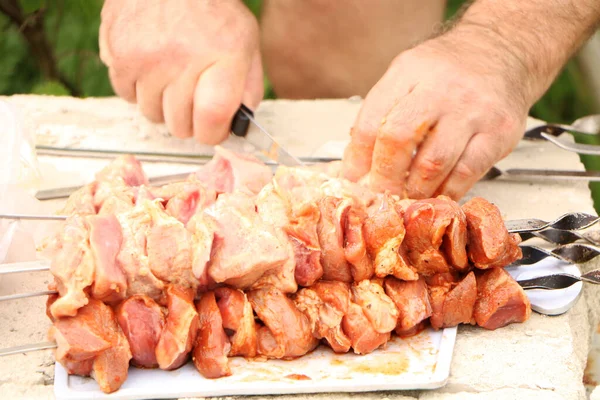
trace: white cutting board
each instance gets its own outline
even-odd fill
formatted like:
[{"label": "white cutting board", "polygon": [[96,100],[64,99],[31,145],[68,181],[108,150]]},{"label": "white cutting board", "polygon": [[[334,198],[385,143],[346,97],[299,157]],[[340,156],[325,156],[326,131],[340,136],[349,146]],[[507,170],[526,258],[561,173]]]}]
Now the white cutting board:
[{"label": "white cutting board", "polygon": [[131,367],[126,382],[118,391],[110,395],[103,394],[94,380],[75,376],[69,376],[60,364],[56,363],[54,388],[57,400],[68,399],[86,400],[91,399],[154,399],[240,395],[258,395],[333,392],[356,392],[421,389],[432,389],[444,386],[448,378],[457,329],[453,327],[436,332],[428,329],[413,337],[406,339],[393,337],[385,350],[379,350],[367,355],[335,354],[328,348],[321,346],[310,354],[292,361],[271,360],[267,361],[249,361],[239,358],[230,359],[233,376],[212,380],[203,378],[191,363],[175,371],[145,370]]}]

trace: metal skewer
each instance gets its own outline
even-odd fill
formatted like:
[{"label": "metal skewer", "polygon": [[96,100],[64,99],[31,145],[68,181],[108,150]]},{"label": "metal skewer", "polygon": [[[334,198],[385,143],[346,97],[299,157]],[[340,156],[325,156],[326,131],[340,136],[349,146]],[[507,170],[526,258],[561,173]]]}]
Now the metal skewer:
[{"label": "metal skewer", "polygon": [[[15,263],[3,264],[0,265],[0,275],[28,272],[48,271],[50,268],[50,261],[45,260]],[[0,302],[26,298],[56,294],[57,292],[53,290],[44,290],[46,291],[41,291],[21,293],[0,296]]]},{"label": "metal skewer", "polygon": [[595,114],[582,117],[576,120],[571,125],[559,124],[546,124],[529,129],[525,132],[524,137],[525,140],[542,140],[541,133],[545,133],[557,137],[567,132],[583,135],[592,136],[600,133],[600,114]]},{"label": "metal skewer", "polygon": [[60,215],[44,215],[22,214],[0,214],[0,219],[24,220],[64,220],[68,217]]},{"label": "metal skewer", "polygon": [[580,154],[591,155],[600,155],[600,146],[596,145],[585,144],[571,143],[557,138],[551,135],[544,133],[540,133],[541,136],[548,141],[565,150],[573,152]]},{"label": "metal skewer", "polygon": [[[83,186],[72,186],[68,187],[63,187],[51,189],[40,190],[35,195],[38,200],[49,200],[66,198],[82,187]],[[148,180],[151,185],[157,186],[180,181],[187,179],[193,172],[183,173],[173,174],[149,178]]]},{"label": "metal skewer", "polygon": [[[594,270],[580,276],[562,273],[522,280],[517,281],[524,290],[558,290],[567,288],[578,282],[585,282],[593,284],[600,284],[600,270]],[[0,350],[0,357],[4,356],[44,350],[57,348],[57,343],[48,341],[5,348]]]},{"label": "metal skewer", "polygon": [[499,179],[515,181],[530,181],[534,180],[539,181],[577,181],[596,182],[600,181],[600,171],[557,170],[537,169],[510,169],[502,170],[496,167],[492,167],[484,176],[481,180],[490,180]]},{"label": "metal skewer", "polygon": [[0,302],[5,301],[15,300],[25,298],[44,296],[50,295],[57,294],[57,291],[53,290],[49,290],[45,291],[41,291],[31,292],[21,293],[10,295],[6,295],[0,296]]},{"label": "metal skewer", "polygon": [[558,247],[551,250],[535,246],[521,246],[523,257],[515,265],[532,265],[548,257],[553,257],[562,261],[573,264],[578,264],[587,262],[600,255],[600,248],[595,246],[577,243],[573,243]]},{"label": "metal skewer", "polygon": [[[600,270],[593,270],[579,277],[571,274],[556,274],[517,281],[524,290],[533,290],[537,289],[546,290],[558,290],[567,288],[580,281],[595,284],[600,284]],[[4,356],[44,350],[57,348],[57,343],[48,341],[5,348],[0,350],[0,357]]]},{"label": "metal skewer", "polygon": [[10,355],[30,352],[56,348],[57,346],[55,342],[41,342],[39,343],[29,344],[25,345],[17,346],[1,349],[0,350],[0,356],[6,356]]},{"label": "metal skewer", "polygon": [[580,213],[568,213],[561,216],[555,220],[550,222],[538,219],[527,219],[506,221],[505,223],[507,228],[510,233],[519,233],[539,231],[549,228],[568,231],[581,230],[589,227],[600,221],[600,217],[584,213]]},{"label": "metal skewer", "polygon": [[[35,197],[39,200],[50,200],[66,198],[82,187],[81,185],[77,186],[65,187],[41,190],[36,193]],[[156,186],[186,180],[191,175],[195,173],[195,171],[190,171],[190,172],[151,177],[148,180],[151,185]],[[337,158],[319,157],[306,157],[300,158],[305,164],[323,163],[337,161],[341,160]],[[280,165],[268,160],[263,163],[273,169],[275,169]],[[121,154],[131,154],[131,152],[124,152]]]},{"label": "metal skewer", "polygon": [[[600,217],[584,213],[568,213],[561,216],[555,220],[550,222],[538,219],[524,219],[504,221],[509,233],[527,233],[543,231],[549,228],[556,231],[575,231],[587,228],[595,224],[600,221]],[[59,215],[53,216],[33,215],[23,214],[0,214],[0,219],[47,220],[64,220],[68,217]],[[537,236],[545,240],[544,234],[538,234]],[[580,238],[590,242],[590,240],[582,236]]]},{"label": "metal skewer", "polygon": [[549,228],[541,231],[529,232],[520,233],[521,238],[523,242],[534,238],[538,238],[550,243],[558,245],[564,245],[574,243],[578,241],[583,241],[589,244],[596,245],[600,245],[600,231],[581,233],[574,231],[568,231]]},{"label": "metal skewer", "polygon": [[572,274],[561,273],[518,281],[518,282],[524,290],[542,289],[543,290],[558,290],[567,288],[578,282],[584,282],[594,284],[600,284],[600,270],[594,270],[580,276],[570,275]]},{"label": "metal skewer", "polygon": [[134,155],[140,162],[163,162],[183,164],[188,164],[201,165],[211,160],[213,155],[189,153],[166,153],[139,151],[131,151],[107,149],[68,148],[42,145],[37,145],[36,150],[39,155],[56,156],[64,156],[73,157],[110,159],[117,155]]},{"label": "metal skewer", "polygon": [[10,263],[0,264],[0,275],[16,273],[46,271],[50,270],[50,261],[46,260],[38,260],[36,261],[21,262],[15,263]]}]

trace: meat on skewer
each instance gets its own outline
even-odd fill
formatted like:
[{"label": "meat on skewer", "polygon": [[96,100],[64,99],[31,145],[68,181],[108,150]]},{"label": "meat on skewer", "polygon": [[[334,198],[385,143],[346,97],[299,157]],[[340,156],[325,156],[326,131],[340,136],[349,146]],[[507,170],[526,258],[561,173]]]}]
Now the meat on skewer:
[{"label": "meat on skewer", "polygon": [[47,313],[54,323],[51,332],[58,344],[57,359],[70,373],[94,376],[104,392],[116,391],[125,380],[128,363],[146,368],[177,369],[191,357],[202,375],[212,379],[232,374],[228,357],[289,359],[303,356],[322,342],[336,352],[365,354],[385,346],[393,332],[402,337],[413,336],[429,325],[434,329],[473,323],[489,330],[527,320],[532,309],[522,289],[502,268],[520,258],[519,235],[508,235],[497,207],[483,199],[474,198],[461,207],[445,196],[417,201],[369,191],[366,187],[336,177],[337,167],[279,168],[273,177],[269,168],[253,157],[241,156],[217,147],[215,158],[187,180],[161,187],[150,187],[140,164],[132,157],[121,157],[98,174],[94,182],[72,195],[64,210],[69,216],[49,246],[53,253],[52,271],[59,295],[49,299]]}]

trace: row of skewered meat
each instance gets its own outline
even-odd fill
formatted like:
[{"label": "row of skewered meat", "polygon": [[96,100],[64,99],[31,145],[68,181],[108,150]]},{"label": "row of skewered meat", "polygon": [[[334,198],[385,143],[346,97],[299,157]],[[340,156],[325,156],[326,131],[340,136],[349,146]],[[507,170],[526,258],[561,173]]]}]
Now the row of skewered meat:
[{"label": "row of skewered meat", "polygon": [[401,336],[415,335],[427,325],[437,329],[465,323],[492,329],[528,319],[531,309],[525,293],[503,268],[521,257],[519,236],[508,234],[498,208],[481,198],[473,198],[461,207],[449,198],[409,200],[370,191],[364,186],[337,178],[337,163],[301,168],[279,167],[274,173],[259,160],[217,148],[215,158],[185,181],[151,188],[139,163],[132,157],[121,157],[98,174],[95,181],[71,196],[63,212],[69,216],[59,233],[46,245],[52,259],[51,270],[58,295],[48,299],[48,314],[53,322],[50,334],[58,344],[56,358],[71,374],[92,375],[105,393],[117,390],[126,378],[129,363],[146,368],[175,369],[186,362],[190,354],[198,370],[208,379],[230,375],[228,356],[288,359],[302,356],[323,342],[337,352],[369,353],[385,345],[393,332]]}]

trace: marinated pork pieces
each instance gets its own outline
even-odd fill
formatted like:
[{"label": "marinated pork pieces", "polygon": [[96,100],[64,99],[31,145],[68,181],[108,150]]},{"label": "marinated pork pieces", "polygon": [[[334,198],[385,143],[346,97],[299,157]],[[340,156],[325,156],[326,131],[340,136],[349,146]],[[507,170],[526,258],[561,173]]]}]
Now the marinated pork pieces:
[{"label": "marinated pork pieces", "polygon": [[429,326],[435,329],[474,323],[486,329],[496,329],[508,324],[527,320],[531,313],[529,301],[520,286],[502,268],[521,258],[518,235],[508,235],[497,207],[479,197],[461,206],[444,196],[417,201],[371,191],[361,185],[337,178],[337,165],[303,168],[279,167],[275,174],[257,159],[217,148],[215,158],[186,180],[159,187],[150,187],[140,164],[132,157],[122,157],[96,175],[96,180],[73,195],[63,211],[69,217],[51,243],[53,284],[59,294],[49,299],[47,312],[53,323],[50,334],[58,343],[56,358],[71,374],[92,375],[105,393],[116,391],[126,378],[129,364],[144,368],[176,369],[191,359],[201,374],[210,379],[231,375],[229,357],[292,359],[306,354],[322,343],[336,352],[365,354],[384,347],[393,333],[401,337],[413,336]]}]

